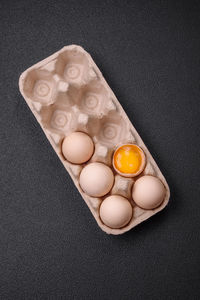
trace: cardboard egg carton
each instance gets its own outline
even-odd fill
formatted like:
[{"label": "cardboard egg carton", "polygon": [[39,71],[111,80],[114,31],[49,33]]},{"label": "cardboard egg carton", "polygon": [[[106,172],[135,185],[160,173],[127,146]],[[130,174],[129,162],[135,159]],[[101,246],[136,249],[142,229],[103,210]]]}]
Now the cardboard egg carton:
[{"label": "cardboard egg carton", "polygon": [[[98,68],[91,57],[82,47],[75,45],[71,45],[63,48],[59,51],[31,67],[21,74],[19,81],[20,91],[43,130],[46,136],[66,169],[70,175],[76,186],[102,230],[109,234],[121,234],[129,230],[163,209],[168,203],[170,192],[166,181],[154,160],[135,129],[109,86]],[[131,178],[126,178],[116,173],[112,166],[112,156],[114,151],[119,145],[124,143],[134,143],[143,149],[146,157],[146,165],[144,171],[138,176],[147,175],[153,175],[159,178],[163,183],[166,189],[166,194],[163,203],[158,207],[152,210],[145,210],[138,207],[131,198],[131,190],[137,177]],[[89,196],[83,192],[79,184],[79,176],[83,167],[90,162],[101,162],[111,167],[115,177],[115,181],[111,191],[105,196],[101,198],[95,198]],[[101,220],[99,216],[99,207],[104,198],[113,194],[117,194],[127,198],[131,202],[133,209],[133,215],[131,220],[125,227],[118,229],[113,229],[106,226]],[[81,131],[86,133],[92,138],[95,145],[95,151],[90,161],[82,165],[76,165],[68,162],[62,155],[61,146],[64,137],[75,131]]]}]

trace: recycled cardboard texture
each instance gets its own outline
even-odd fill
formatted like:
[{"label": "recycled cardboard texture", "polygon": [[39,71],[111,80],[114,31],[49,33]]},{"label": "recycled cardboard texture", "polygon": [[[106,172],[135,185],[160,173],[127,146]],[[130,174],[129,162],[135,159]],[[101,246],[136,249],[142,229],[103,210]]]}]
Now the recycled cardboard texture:
[{"label": "recycled cardboard texture", "polygon": [[[68,172],[72,178],[76,186],[102,230],[109,234],[121,234],[129,230],[158,212],[164,208],[168,203],[170,192],[166,181],[148,150],[127,116],[116,97],[103,77],[100,71],[90,56],[82,47],[75,45],[71,45],[63,48],[59,51],[26,70],[20,77],[19,84],[20,90],[24,98],[43,130],[46,136]],[[115,176],[115,181],[112,190],[106,196],[99,198],[94,198],[89,196],[83,192],[79,184],[79,176],[83,167],[90,162],[101,162],[111,167]],[[116,173],[112,166],[112,156],[116,147],[124,143],[132,143],[141,147],[145,153],[146,159],[146,165],[143,172],[139,176],[132,178],[125,178]],[[158,177],[163,183],[166,189],[166,194],[163,203],[155,209],[151,210],[145,210],[138,207],[131,198],[131,189],[136,179],[143,175],[152,175]],[[112,229],[103,224],[99,216],[99,207],[104,198],[111,194],[116,194],[121,195],[129,199],[133,207],[133,215],[129,224],[122,228],[118,229]],[[95,151],[90,161],[82,165],[75,165],[68,162],[63,156],[61,150],[61,145],[64,137],[75,131],[81,131],[86,133],[91,136],[95,145]]]}]

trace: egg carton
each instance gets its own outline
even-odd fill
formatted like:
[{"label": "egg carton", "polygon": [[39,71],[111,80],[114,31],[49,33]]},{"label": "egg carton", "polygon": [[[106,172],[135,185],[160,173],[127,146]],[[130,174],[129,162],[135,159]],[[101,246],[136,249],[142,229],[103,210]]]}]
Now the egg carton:
[{"label": "egg carton", "polygon": [[[19,81],[20,91],[43,130],[45,134],[73,181],[89,208],[101,229],[109,234],[121,234],[129,230],[163,209],[168,203],[170,192],[166,181],[148,150],[127,116],[119,102],[91,57],[82,47],[75,45],[66,46],[47,58],[29,68],[21,74]],[[79,182],[79,176],[82,168],[90,162],[101,162],[111,167],[115,177],[114,184],[110,193],[103,197],[99,198],[89,197],[81,188]],[[116,173],[112,166],[112,156],[115,149],[120,145],[125,144],[132,143],[136,144],[143,149],[146,157],[146,165],[142,173],[137,178],[126,178]],[[159,207],[151,210],[146,210],[139,207],[135,204],[131,197],[131,190],[136,179],[143,175],[152,175],[158,177],[163,183],[166,189],[165,199]],[[99,207],[104,198],[113,194],[117,194],[125,197],[131,202],[133,209],[133,215],[130,222],[125,227],[118,229],[113,229],[105,225],[101,220],[99,213]],[[95,146],[95,150],[93,156],[87,163],[80,165],[76,165],[69,162],[64,158],[61,149],[61,145],[64,137],[75,131],[81,131],[87,133],[93,140]]]}]

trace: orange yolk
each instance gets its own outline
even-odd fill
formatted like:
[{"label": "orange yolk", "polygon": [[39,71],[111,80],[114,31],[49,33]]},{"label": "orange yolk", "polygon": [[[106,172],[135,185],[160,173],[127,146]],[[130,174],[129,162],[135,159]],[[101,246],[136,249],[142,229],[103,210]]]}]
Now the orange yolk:
[{"label": "orange yolk", "polygon": [[114,157],[113,162],[116,169],[122,173],[129,174],[135,174],[140,170],[143,163],[144,157],[143,151],[137,146],[135,145],[122,145],[122,146],[118,148],[114,154]]}]

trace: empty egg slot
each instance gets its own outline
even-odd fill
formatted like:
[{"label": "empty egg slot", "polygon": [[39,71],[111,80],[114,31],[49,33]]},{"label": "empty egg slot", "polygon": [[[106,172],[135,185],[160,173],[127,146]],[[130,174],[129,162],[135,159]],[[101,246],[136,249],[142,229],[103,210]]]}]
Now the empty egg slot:
[{"label": "empty egg slot", "polygon": [[31,101],[38,102],[42,104],[43,105],[48,105],[54,102],[56,94],[56,83],[51,73],[47,71],[43,70],[37,70],[37,69],[31,71],[27,73],[27,75],[24,80],[24,88],[23,86],[24,93]]},{"label": "empty egg slot", "polygon": [[99,126],[99,130],[96,135],[98,141],[99,140],[102,144],[106,144],[108,147],[112,147],[118,145],[124,138],[125,140],[126,132],[126,124],[119,113],[117,112],[111,112],[98,121],[100,122]]},{"label": "empty egg slot", "polygon": [[58,74],[68,82],[68,83],[77,85],[76,84],[80,85],[85,83],[88,82],[89,78],[89,63],[87,58],[84,54],[79,51],[78,52],[76,47],[72,48],[74,49],[69,50],[65,50],[61,52],[58,56],[57,61],[55,65],[55,70],[57,74]]},{"label": "empty egg slot", "polygon": [[80,110],[90,115],[93,115],[100,118],[103,113],[105,104],[109,96],[108,92],[99,80],[95,80],[93,81],[92,81],[88,84],[82,87],[80,93],[78,98],[77,96],[77,105],[79,106]]},{"label": "empty egg slot", "polygon": [[47,107],[43,107],[41,111],[41,122],[44,128],[45,128],[54,132],[63,135],[61,136],[68,134],[74,130],[76,125],[76,119],[72,111],[69,107],[62,105],[53,104],[53,105]]}]

